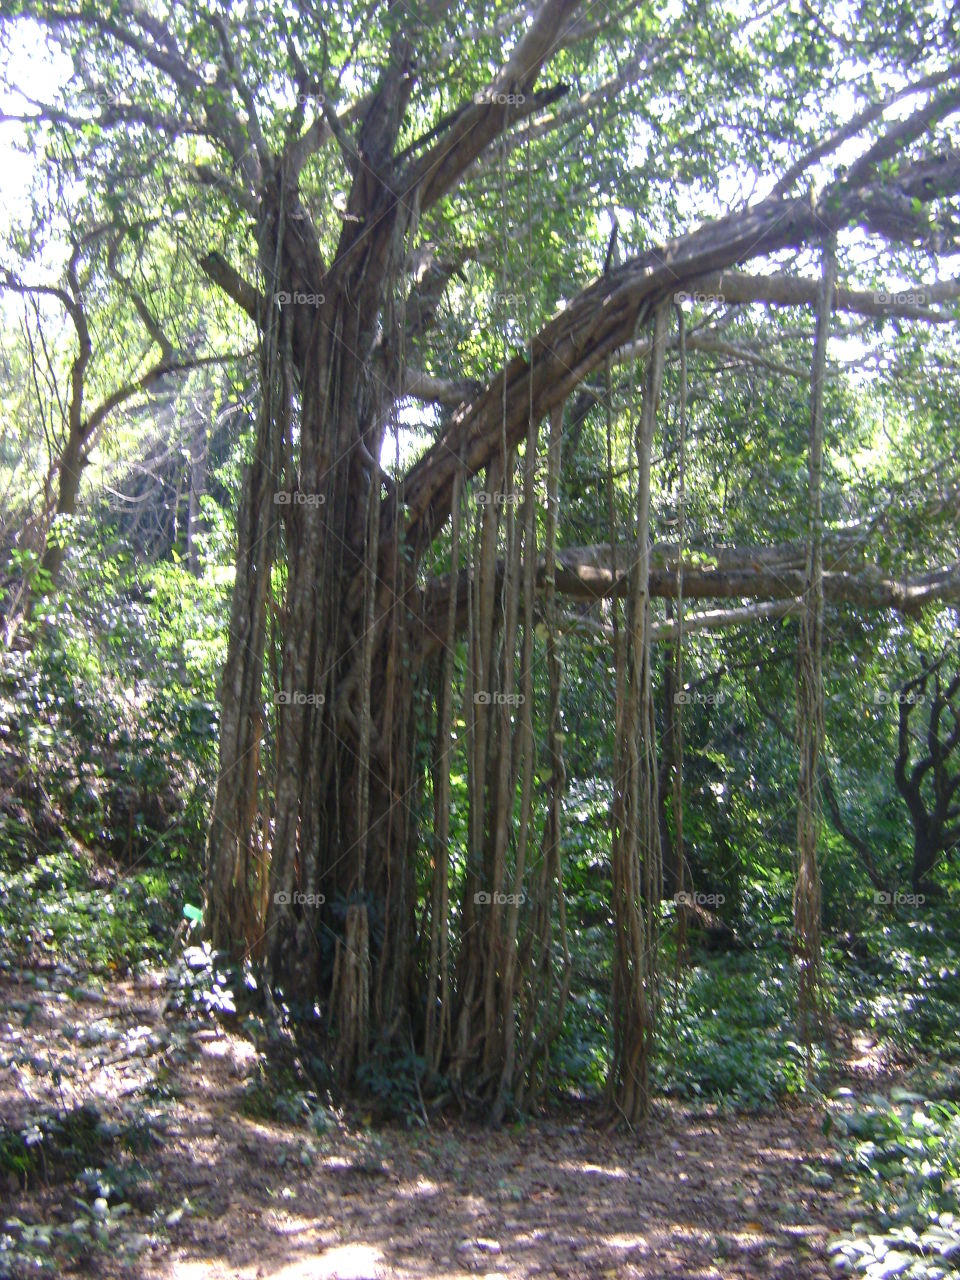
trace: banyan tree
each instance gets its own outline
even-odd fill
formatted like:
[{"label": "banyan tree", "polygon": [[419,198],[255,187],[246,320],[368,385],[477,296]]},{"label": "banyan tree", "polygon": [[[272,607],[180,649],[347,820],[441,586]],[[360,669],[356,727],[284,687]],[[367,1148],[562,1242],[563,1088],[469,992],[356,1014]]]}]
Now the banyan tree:
[{"label": "banyan tree", "polygon": [[[609,637],[616,710],[610,827],[614,924],[610,1104],[631,1123],[644,1113],[659,1001],[658,942],[663,869],[657,813],[665,776],[679,805],[679,769],[662,772],[651,676],[653,646],[680,640],[675,668],[682,682],[682,636],[744,620],[801,615],[798,928],[805,991],[816,979],[820,617],[826,601],[907,610],[960,595],[956,565],[910,581],[860,563],[855,539],[823,532],[818,490],[827,335],[835,313],[940,324],[960,289],[948,280],[904,301],[846,283],[833,245],[849,233],[939,253],[960,186],[960,155],[944,122],[960,100],[960,72],[934,63],[879,83],[853,119],[824,121],[818,137],[790,119],[776,172],[757,174],[756,195],[716,217],[700,217],[692,191],[665,219],[611,240],[603,265],[556,247],[561,266],[541,290],[537,257],[569,197],[640,216],[644,146],[660,182],[671,154],[649,142],[649,120],[691,107],[696,93],[682,66],[698,56],[697,24],[723,13],[665,18],[562,0],[520,6],[342,5],[101,3],[4,5],[37,18],[73,58],[74,75],[38,113],[89,153],[90,180],[109,185],[114,216],[132,219],[139,176],[151,162],[171,177],[164,198],[181,212],[185,248],[256,333],[258,402],[244,478],[206,873],[205,925],[216,948],[260,958],[273,985],[319,1008],[330,1024],[342,1079],[349,1083],[375,1042],[414,1045],[428,1069],[498,1116],[542,1090],[571,982],[564,869],[563,637],[569,609],[593,608]],[[683,326],[684,298],[795,309],[818,319],[808,356],[811,453],[807,544],[697,547],[652,537],[651,460],[663,430],[664,370],[726,348],[722,329]],[[588,393],[607,420],[608,538],[599,546],[562,543],[559,498],[566,447]],[[784,100],[816,91],[818,63],[790,55],[810,34],[799,17],[749,56],[773,49]],[[485,318],[456,313],[480,275],[496,295]],[[452,762],[465,764],[468,815],[451,821]],[[579,193],[564,170],[573,139],[592,149]],[[735,88],[740,74],[733,49],[717,76]],[[860,145],[845,168],[836,156],[851,139]],[[670,617],[658,617],[653,601],[672,600]]]}]

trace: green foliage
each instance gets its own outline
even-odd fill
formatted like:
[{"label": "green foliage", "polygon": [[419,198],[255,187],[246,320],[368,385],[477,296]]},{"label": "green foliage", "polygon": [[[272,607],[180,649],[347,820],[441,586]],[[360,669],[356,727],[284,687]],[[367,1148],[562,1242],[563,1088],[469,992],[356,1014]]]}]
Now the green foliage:
[{"label": "green foliage", "polygon": [[119,1124],[103,1120],[95,1106],[85,1104],[71,1110],[40,1115],[29,1124],[15,1128],[0,1120],[0,1177],[13,1174],[23,1187],[37,1182],[50,1183],[72,1178],[92,1165],[99,1167],[119,1152],[142,1153],[154,1140],[150,1127],[141,1119]]},{"label": "green foliage", "polygon": [[173,988],[172,1002],[179,1008],[201,1018],[216,1018],[236,1015],[250,1005],[249,993],[256,990],[258,984],[249,961],[243,965],[236,964],[206,943],[187,947],[169,972],[168,977]]},{"label": "green foliage", "polygon": [[123,878],[92,863],[88,857],[63,850],[25,862],[16,837],[0,846],[0,956],[9,963],[69,966],[81,971],[103,972],[122,971],[162,961],[179,919],[179,882],[161,872],[142,871]]},{"label": "green foliage", "polygon": [[839,1016],[845,1025],[869,1031],[905,1060],[929,1058],[946,1062],[960,1060],[960,947],[955,908],[944,902],[938,906],[931,902],[914,909],[914,920],[862,915],[853,953],[828,943],[827,957],[835,972]]},{"label": "green foliage", "polygon": [[[425,1073],[425,1063],[422,1057],[411,1051],[399,1051],[381,1048],[365,1061],[358,1070],[358,1083],[363,1091],[375,1100],[384,1115],[403,1120],[408,1125],[423,1125],[422,1102],[422,1084]],[[444,1080],[433,1082],[438,1091],[443,1091]]]},{"label": "green foliage", "polygon": [[868,1105],[830,1113],[846,1169],[869,1216],[847,1236],[831,1244],[835,1264],[842,1271],[875,1280],[895,1276],[911,1280],[945,1280],[960,1275],[960,1216],[957,1211],[960,1188],[960,1106],[936,1101],[895,1089],[890,1100],[876,1094]]},{"label": "green foliage", "polygon": [[[792,1003],[793,983],[789,964],[774,954],[757,953],[744,957],[725,956],[684,972],[679,990],[665,983],[661,1048],[653,1066],[657,1088],[668,1094],[693,1100],[719,1102],[745,1110],[757,1110],[774,1105],[803,1090],[805,1082],[805,1049],[796,1041]],[[815,1067],[824,1061],[819,1050],[814,1056]]]},{"label": "green foliage", "polygon": [[0,1121],[0,1177],[28,1190],[38,1186],[61,1188],[61,1201],[38,1222],[8,1216],[0,1225],[0,1275],[62,1275],[67,1267],[78,1265],[94,1266],[107,1250],[129,1262],[151,1242],[148,1237],[129,1234],[125,1220],[132,1207],[151,1208],[155,1201],[155,1187],[139,1158],[157,1141],[152,1121],[142,1113],[120,1122],[104,1120],[94,1106],[84,1105],[71,1110],[39,1115],[17,1128]]},{"label": "green foliage", "polygon": [[0,652],[0,729],[5,743],[0,765],[0,953],[33,963],[65,962],[100,971],[161,962],[166,956],[185,901],[198,901],[209,790],[215,767],[217,720],[214,679],[222,654],[222,624],[229,579],[214,566],[198,579],[177,565],[138,566],[123,543],[102,544],[88,534],[74,547],[64,588],[37,601],[29,631],[32,647]]},{"label": "green foliage", "polygon": [[248,1118],[297,1127],[305,1127],[315,1135],[323,1135],[336,1126],[339,1117],[315,1089],[307,1086],[302,1074],[282,1061],[271,1061],[261,1057],[257,1062],[254,1074],[245,1086],[240,1106],[243,1114]]}]

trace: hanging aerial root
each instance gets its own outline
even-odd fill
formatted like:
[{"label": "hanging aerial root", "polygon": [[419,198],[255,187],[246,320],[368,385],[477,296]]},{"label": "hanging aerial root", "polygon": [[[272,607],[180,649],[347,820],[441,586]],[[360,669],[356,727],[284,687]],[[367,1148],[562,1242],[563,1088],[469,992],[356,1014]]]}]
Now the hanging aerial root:
[{"label": "hanging aerial root", "polygon": [[[679,361],[679,431],[678,454],[679,459],[677,513],[678,564],[676,612],[677,619],[674,657],[673,701],[668,710],[671,717],[672,779],[674,830],[674,854],[677,873],[676,891],[678,895],[687,892],[687,882],[683,816],[683,702],[679,696],[683,689],[684,673],[684,559],[686,544],[686,422],[687,400],[687,355],[685,320],[682,308],[677,306]],[[687,911],[677,911],[677,924],[675,986],[679,985],[680,969],[686,958],[688,915]]]},{"label": "hanging aerial root", "polygon": [[798,1008],[804,1039],[809,1045],[814,1025],[820,1022],[821,915],[820,886],[817,849],[821,819],[821,802],[818,770],[824,739],[824,697],[822,673],[823,591],[823,536],[822,483],[826,354],[836,278],[835,238],[831,237],[823,244],[822,277],[812,367],[808,467],[808,525],[805,593],[799,628],[797,662],[797,733],[799,752],[797,837],[798,862],[794,899],[795,946],[798,964]]},{"label": "hanging aerial root", "polygon": [[666,306],[660,306],[655,313],[651,355],[647,363],[635,443],[637,455],[637,485],[635,511],[635,536],[624,627],[618,653],[614,793],[611,811],[611,863],[615,933],[612,996],[613,1033],[612,1060],[607,1090],[613,1112],[631,1126],[646,1115],[649,1104],[649,1069],[654,1043],[659,996],[657,971],[658,925],[662,885],[662,861],[658,818],[655,719],[650,664],[649,597],[650,557],[650,469],[657,408],[661,390],[666,340]]}]

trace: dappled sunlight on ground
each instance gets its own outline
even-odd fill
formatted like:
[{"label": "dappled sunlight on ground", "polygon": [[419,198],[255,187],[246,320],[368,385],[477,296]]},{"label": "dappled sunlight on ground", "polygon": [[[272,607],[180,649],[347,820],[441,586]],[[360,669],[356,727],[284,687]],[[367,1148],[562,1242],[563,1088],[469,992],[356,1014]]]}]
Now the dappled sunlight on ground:
[{"label": "dappled sunlight on ground", "polygon": [[[157,1129],[158,1140],[140,1156],[148,1179],[117,1231],[117,1247],[93,1255],[88,1273],[110,1280],[131,1274],[146,1280],[459,1280],[471,1277],[665,1280],[824,1280],[831,1274],[824,1253],[825,1239],[847,1221],[838,1194],[814,1185],[809,1175],[824,1163],[817,1115],[807,1106],[756,1117],[727,1116],[660,1101],[643,1133],[609,1133],[585,1110],[496,1132],[439,1121],[431,1128],[332,1128],[322,1133],[244,1115],[245,1090],[258,1067],[259,1055],[241,1033],[188,1023],[163,1007],[163,990],[121,982],[94,996],[75,998],[4,977],[0,1107],[8,1120],[23,1111],[24,1099],[57,1107],[95,1098],[105,1114],[119,1116],[139,1107]],[[16,1212],[26,1222],[56,1211],[63,1188],[16,1196]],[[122,1265],[122,1233],[143,1237],[131,1271]]]}]

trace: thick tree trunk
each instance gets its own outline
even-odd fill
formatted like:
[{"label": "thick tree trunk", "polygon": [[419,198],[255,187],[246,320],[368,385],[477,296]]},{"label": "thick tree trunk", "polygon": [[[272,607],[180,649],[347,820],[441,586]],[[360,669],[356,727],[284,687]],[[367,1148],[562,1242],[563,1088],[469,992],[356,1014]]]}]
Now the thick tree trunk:
[{"label": "thick tree trunk", "polygon": [[[207,842],[206,867],[206,928],[214,946],[239,957],[260,947],[266,910],[267,854],[269,839],[269,815],[257,825],[264,712],[262,690],[267,602],[276,544],[276,478],[280,469],[281,448],[270,395],[263,396],[252,460],[246,469],[238,525],[238,548],[227,654],[220,689],[219,771]],[[272,370],[261,368],[263,386],[271,386]]]},{"label": "thick tree trunk", "polygon": [[913,892],[920,893],[925,880],[940,856],[941,850],[936,842],[930,840],[925,830],[915,827],[914,836],[914,846],[911,873],[911,881]]},{"label": "thick tree trunk", "polygon": [[[261,261],[271,290],[264,305],[262,384],[266,390],[256,449],[245,486],[229,651],[224,676],[220,772],[208,847],[208,923],[214,943],[235,953],[253,949],[265,957],[272,982],[305,998],[328,1002],[337,1035],[345,1084],[366,1055],[371,1022],[394,1034],[406,983],[414,906],[408,854],[412,732],[408,594],[413,570],[402,554],[377,554],[384,479],[379,463],[387,402],[383,361],[373,355],[379,320],[388,311],[402,244],[394,195],[371,175],[363,204],[378,235],[365,239],[356,222],[347,222],[335,267],[326,272],[306,253],[296,220],[296,192],[279,193],[261,228]],[[260,760],[265,609],[277,546],[286,569],[281,614],[280,688],[274,695],[275,759]]]}]

